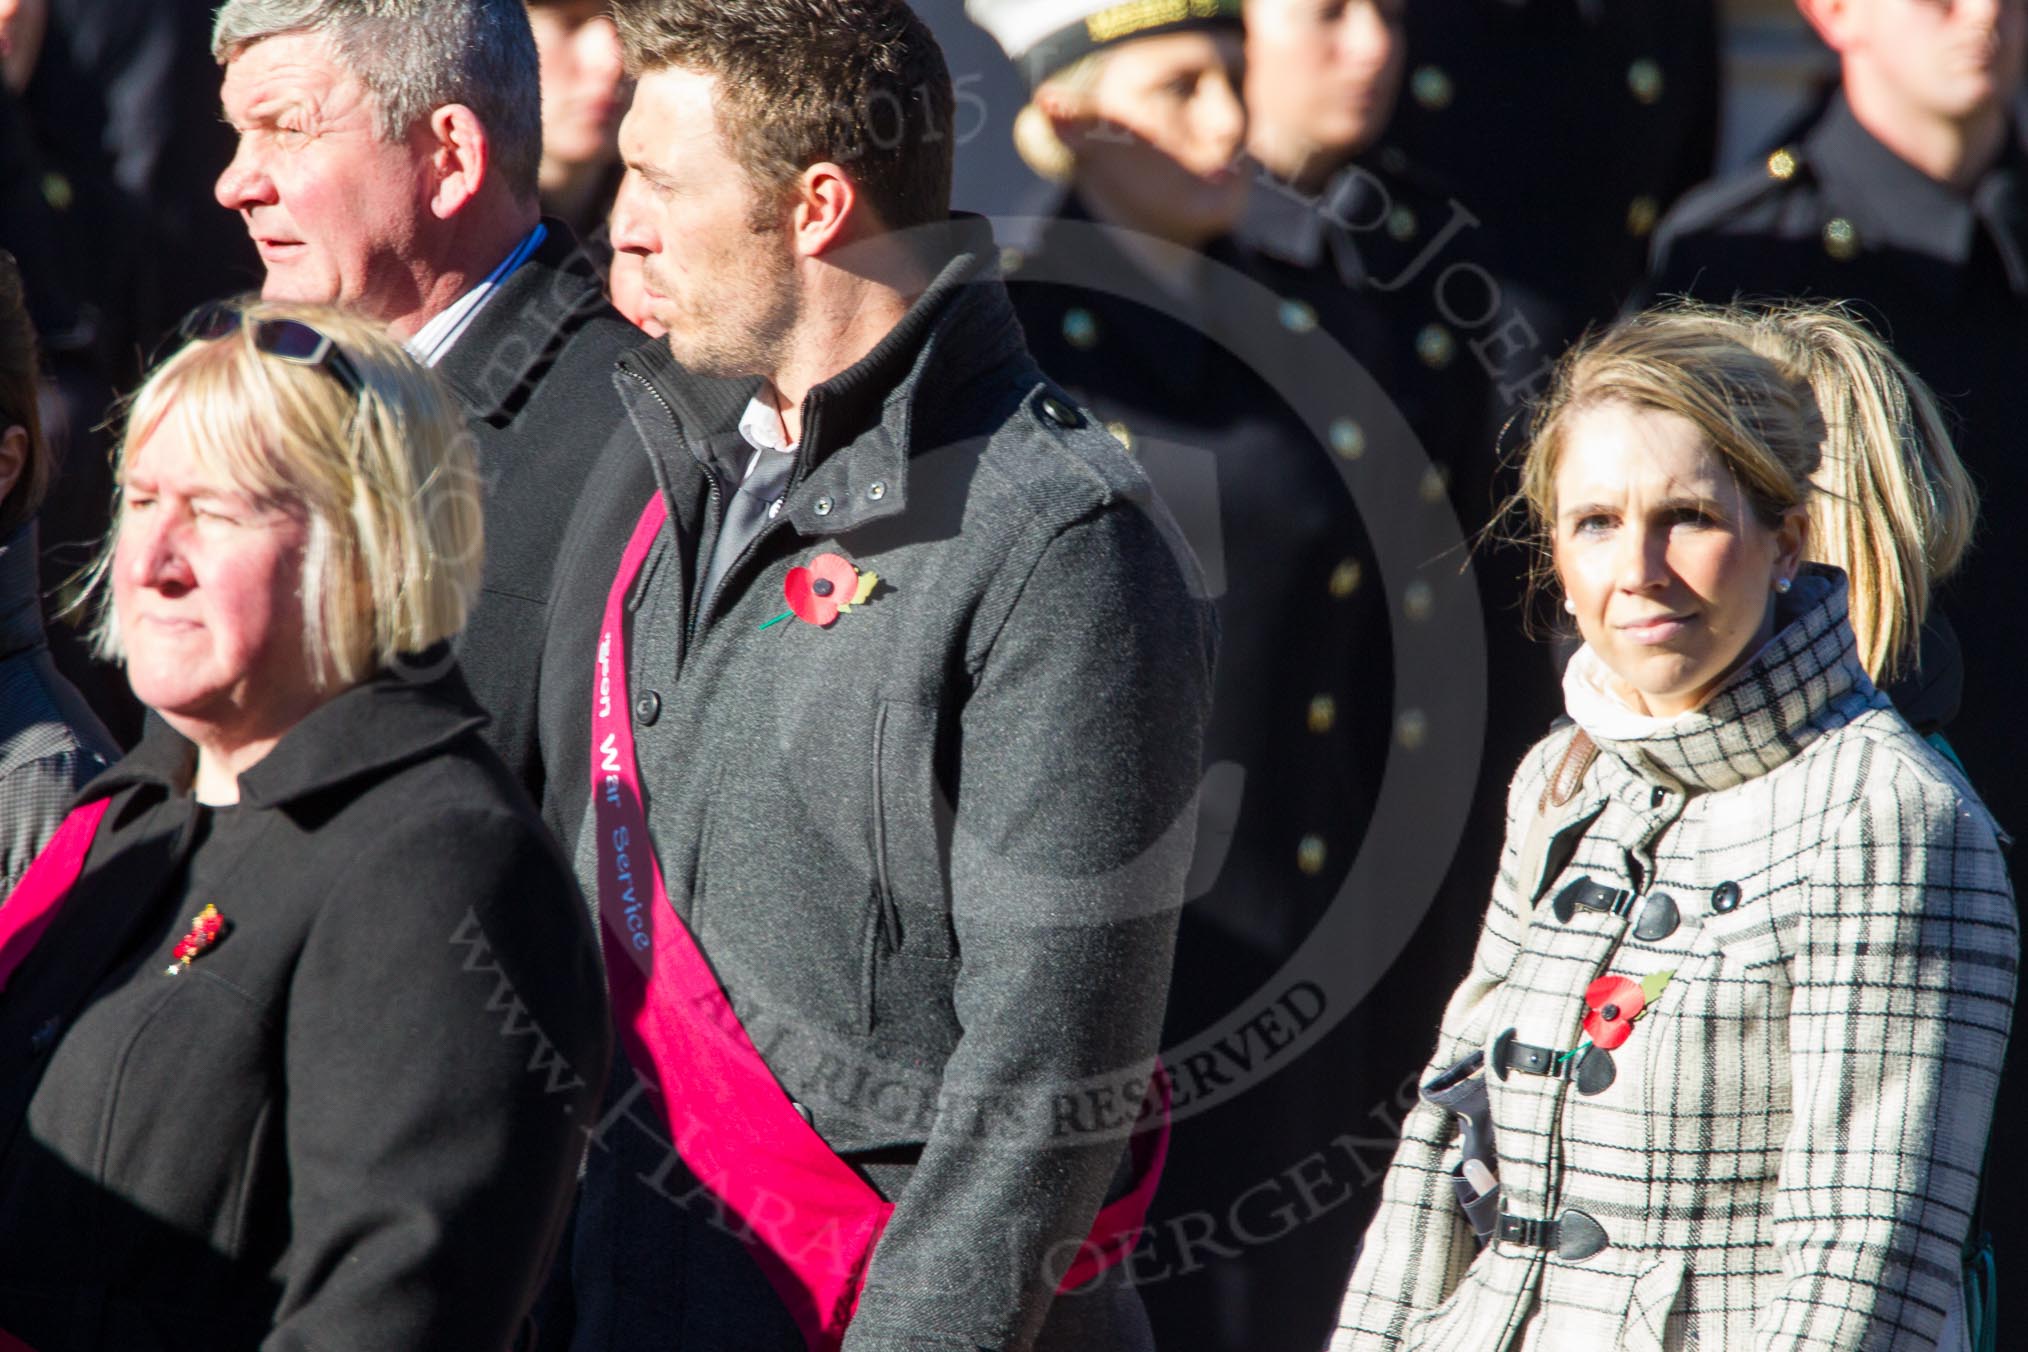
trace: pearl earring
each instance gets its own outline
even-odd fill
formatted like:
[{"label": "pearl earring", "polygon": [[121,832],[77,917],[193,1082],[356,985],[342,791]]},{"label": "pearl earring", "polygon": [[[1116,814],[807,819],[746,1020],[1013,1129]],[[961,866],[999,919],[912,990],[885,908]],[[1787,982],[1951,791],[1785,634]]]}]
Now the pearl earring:
[{"label": "pearl earring", "polygon": [[1786,596],[1791,591],[1793,584],[1789,578],[1777,578],[1772,587],[1777,594]]},{"label": "pearl earring", "polygon": [[1577,612],[1577,608],[1574,599],[1566,597],[1562,604],[1566,613],[1575,616]]}]

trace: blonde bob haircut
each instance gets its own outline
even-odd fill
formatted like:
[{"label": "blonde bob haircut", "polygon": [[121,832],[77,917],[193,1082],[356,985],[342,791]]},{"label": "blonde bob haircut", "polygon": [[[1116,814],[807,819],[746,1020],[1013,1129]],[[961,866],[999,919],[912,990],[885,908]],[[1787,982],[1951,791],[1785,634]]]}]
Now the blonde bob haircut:
[{"label": "blonde bob haircut", "polygon": [[[483,555],[482,501],[474,450],[460,412],[439,381],[378,327],[332,307],[247,300],[235,303],[244,318],[240,327],[219,339],[190,341],[154,371],[131,400],[115,465],[116,481],[124,485],[129,458],[163,427],[175,426],[203,470],[266,508],[301,514],[307,524],[302,591],[307,666],[319,685],[356,683],[406,653],[420,653],[461,631],[480,584]],[[356,399],[330,370],[261,353],[253,341],[254,327],[268,319],[296,319],[334,340],[361,380]],[[107,578],[126,511],[122,488],[111,534],[94,568],[91,586],[102,590],[95,642],[101,657],[121,661],[125,652]]]},{"label": "blonde bob haircut", "polygon": [[1876,682],[1885,684],[1913,669],[1933,587],[1955,570],[1970,546],[1978,509],[1977,492],[1955,451],[1937,402],[1927,387],[1869,328],[1840,306],[1819,303],[1713,306],[1679,300],[1625,321],[1575,346],[1563,359],[1535,415],[1533,436],[1523,455],[1520,494],[1536,550],[1535,588],[1553,583],[1554,479],[1570,414],[1609,400],[1676,414],[1693,423],[1738,484],[1759,521],[1771,529],[1795,506],[1809,508],[1811,559],[1843,569],[1850,580],[1850,614],[1861,660]]}]

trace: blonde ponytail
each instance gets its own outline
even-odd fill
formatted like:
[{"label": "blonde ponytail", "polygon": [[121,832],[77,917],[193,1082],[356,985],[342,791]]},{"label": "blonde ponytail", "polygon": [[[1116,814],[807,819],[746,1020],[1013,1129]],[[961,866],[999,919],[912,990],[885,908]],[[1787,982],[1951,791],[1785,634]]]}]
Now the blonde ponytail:
[{"label": "blonde ponytail", "polygon": [[1825,442],[1811,507],[1811,558],[1845,569],[1850,581],[1850,614],[1862,663],[1884,685],[1913,669],[1934,588],[1957,568],[1971,544],[1978,508],[1978,495],[1951,442],[1941,410],[1929,388],[1875,333],[1841,307],[1789,304],[1768,311],[1756,346],[1804,372],[1825,422]]}]

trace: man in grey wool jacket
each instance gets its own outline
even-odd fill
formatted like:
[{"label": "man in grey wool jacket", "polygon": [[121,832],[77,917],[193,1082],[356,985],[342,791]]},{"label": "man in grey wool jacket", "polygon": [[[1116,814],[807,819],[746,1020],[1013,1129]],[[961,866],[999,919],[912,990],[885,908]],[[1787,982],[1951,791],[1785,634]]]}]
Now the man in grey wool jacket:
[{"label": "man in grey wool jacket", "polygon": [[[781,1274],[796,1245],[767,1223],[809,1200],[771,1183],[762,1219],[729,1198],[724,1158],[751,1145],[681,1061],[660,1077],[618,1065],[591,1146],[567,1278],[540,1344],[588,1349],[1132,1349],[1150,1344],[1139,1296],[1117,1266],[1079,1285],[1065,1271],[1109,1232],[1095,1219],[1153,1173],[1128,1133],[1163,1116],[1150,1080],[1195,821],[1194,800],[1215,627],[1193,561],[1126,452],[1034,366],[998,275],[998,249],[984,220],[950,216],[952,87],[934,38],[901,0],[620,0],[615,13],[638,92],[620,138],[628,172],[614,215],[615,248],[641,257],[650,307],[670,340],[622,357],[613,381],[640,437],[601,462],[565,533],[541,683],[546,809],[607,929],[609,971],[640,937],[644,825],[667,899],[702,953],[775,1085],[832,1158],[893,1208],[864,1262],[848,1327],[812,1333],[807,1300]],[[614,830],[607,787],[587,802],[592,779],[646,804],[635,828]],[[636,1016],[612,972],[623,1029]]]}]

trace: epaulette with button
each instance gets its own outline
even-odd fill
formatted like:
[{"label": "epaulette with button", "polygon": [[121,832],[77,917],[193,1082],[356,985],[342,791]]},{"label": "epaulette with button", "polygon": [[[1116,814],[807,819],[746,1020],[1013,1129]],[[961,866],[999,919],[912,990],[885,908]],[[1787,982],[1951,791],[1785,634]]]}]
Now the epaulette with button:
[{"label": "epaulette with button", "polygon": [[1031,399],[1029,406],[1045,426],[1064,431],[1074,431],[1087,425],[1086,417],[1069,396],[1061,391],[1045,386]]},{"label": "epaulette with button", "polygon": [[1761,162],[1693,189],[1666,215],[1658,231],[1658,249],[1666,248],[1666,240],[1734,223],[1740,218],[1761,208],[1769,208],[1792,193],[1814,188],[1816,180],[1801,144],[1788,144],[1773,151]]}]

